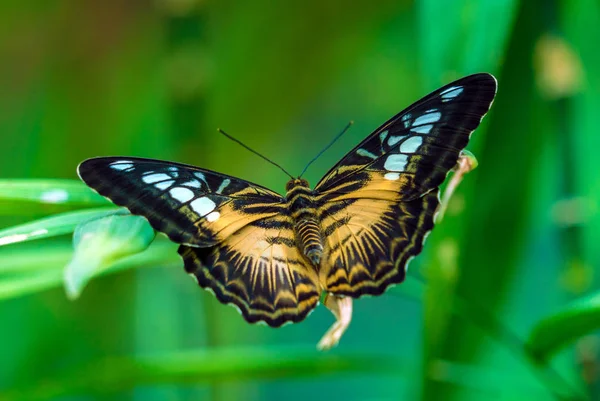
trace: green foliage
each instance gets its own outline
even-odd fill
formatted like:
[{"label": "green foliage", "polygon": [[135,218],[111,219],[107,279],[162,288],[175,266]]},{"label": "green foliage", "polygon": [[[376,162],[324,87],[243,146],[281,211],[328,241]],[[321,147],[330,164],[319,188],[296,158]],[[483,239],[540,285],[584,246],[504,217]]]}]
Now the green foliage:
[{"label": "green foliage", "polygon": [[[131,3],[82,1],[66,3],[29,0],[0,4],[0,54],[3,58],[0,127],[5,145],[0,151],[0,356],[0,400],[161,399],[184,400],[290,399],[393,399],[454,400],[507,399],[599,399],[598,350],[588,344],[598,342],[598,288],[600,171],[597,167],[600,58],[596,43],[600,33],[600,5],[592,0],[560,3],[513,1],[326,2],[204,2],[188,0]],[[296,173],[351,119],[357,122],[306,174],[312,182],[387,117],[449,80],[478,71],[494,72],[500,82],[497,100],[469,146],[480,166],[465,178],[404,283],[378,298],[356,300],[352,325],[336,351],[324,355],[313,348],[333,319],[323,307],[304,322],[276,330],[248,324],[185,276],[174,244],[155,234],[144,220],[119,210],[77,180],[75,168],[86,157],[117,154],[160,158],[196,164],[278,189],[285,183],[281,173],[214,132],[219,126]],[[68,300],[64,276],[72,278],[67,289],[78,300]]]},{"label": "green foliage", "polygon": [[592,333],[600,328],[600,294],[596,292],[592,294],[578,299],[572,302],[559,311],[538,322],[531,332],[527,341],[527,347],[532,356],[541,361],[546,360],[551,357],[562,348],[587,335]]},{"label": "green foliage", "polygon": [[145,251],[155,237],[155,232],[147,220],[140,216],[127,214],[103,216],[80,223],[76,228],[73,235],[74,254],[72,259],[65,268],[64,275],[65,288],[69,298],[77,298],[89,280],[122,258]]}]

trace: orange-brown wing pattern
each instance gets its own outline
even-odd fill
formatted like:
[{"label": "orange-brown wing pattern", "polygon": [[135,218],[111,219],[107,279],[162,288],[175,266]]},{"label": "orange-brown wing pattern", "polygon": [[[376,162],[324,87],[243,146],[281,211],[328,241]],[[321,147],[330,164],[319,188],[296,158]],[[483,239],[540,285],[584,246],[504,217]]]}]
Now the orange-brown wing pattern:
[{"label": "orange-brown wing pattern", "polygon": [[212,290],[220,301],[236,305],[246,320],[251,323],[262,321],[275,328],[287,322],[298,322],[304,319],[318,304],[321,291],[316,271],[304,257],[296,245],[291,218],[283,213],[275,217],[256,221],[230,234],[227,239],[215,246],[208,248],[196,248],[181,246],[178,251],[184,259],[186,271],[196,277],[200,286]]},{"label": "orange-brown wing pattern", "polygon": [[410,259],[421,252],[424,240],[434,225],[434,215],[439,204],[438,189],[429,192],[423,196],[409,201],[400,201],[398,192],[394,200],[392,187],[393,182],[388,181],[390,189],[380,189],[380,197],[374,188],[367,190],[369,197],[359,198],[360,192],[353,198],[343,195],[336,199],[331,199],[321,208],[324,243],[324,252],[319,276],[321,284],[326,292],[354,297],[359,297],[366,294],[379,296],[389,285],[402,282],[405,276],[406,266]]},{"label": "orange-brown wing pattern", "polygon": [[439,187],[456,163],[469,138],[491,106],[496,90],[496,80],[490,74],[475,74],[446,85],[413,104],[381,126],[337,163],[316,186],[325,245],[320,280],[325,290],[331,293],[356,297],[366,294],[379,295],[391,284],[404,280],[406,263],[421,251],[424,238],[433,227],[434,215],[439,203],[438,198]]}]

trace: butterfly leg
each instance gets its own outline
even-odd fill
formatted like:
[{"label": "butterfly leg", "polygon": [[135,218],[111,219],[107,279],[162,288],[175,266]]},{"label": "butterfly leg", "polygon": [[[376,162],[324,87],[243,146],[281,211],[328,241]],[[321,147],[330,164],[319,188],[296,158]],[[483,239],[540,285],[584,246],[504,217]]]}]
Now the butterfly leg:
[{"label": "butterfly leg", "polygon": [[477,160],[471,152],[464,150],[460,154],[456,165],[452,171],[454,172],[446,188],[442,197],[440,207],[436,219],[436,223],[441,223],[449,203],[450,199],[465,175],[476,168],[478,164]]},{"label": "butterfly leg", "polygon": [[343,297],[332,294],[327,294],[323,304],[333,313],[336,318],[336,322],[329,329],[319,342],[317,346],[318,350],[327,350],[337,345],[341,337],[348,327],[351,321],[352,315],[352,298],[348,297]]}]

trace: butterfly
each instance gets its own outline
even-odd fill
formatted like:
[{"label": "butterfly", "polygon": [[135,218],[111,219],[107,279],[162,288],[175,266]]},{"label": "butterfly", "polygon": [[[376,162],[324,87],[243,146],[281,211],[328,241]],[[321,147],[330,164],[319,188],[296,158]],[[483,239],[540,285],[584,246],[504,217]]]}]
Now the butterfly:
[{"label": "butterfly", "polygon": [[434,218],[439,205],[440,186],[457,162],[471,135],[491,106],[498,85],[493,75],[482,73],[465,77],[436,90],[385,122],[332,167],[312,190],[305,178],[297,177],[287,182],[283,196],[265,187],[225,174],[180,163],[132,157],[99,157],[86,160],[79,165],[78,174],[87,185],[117,205],[126,207],[131,213],[144,216],[154,229],[165,234],[177,245],[186,271],[204,288],[213,292],[220,302],[235,305],[248,323],[263,322],[274,328],[289,322],[301,322],[319,303],[322,293],[326,294],[324,302],[338,320],[320,342],[320,348],[335,346],[349,324],[352,308],[351,300],[366,295],[381,295],[389,286],[403,282],[409,261],[421,252],[425,239],[434,226]]}]

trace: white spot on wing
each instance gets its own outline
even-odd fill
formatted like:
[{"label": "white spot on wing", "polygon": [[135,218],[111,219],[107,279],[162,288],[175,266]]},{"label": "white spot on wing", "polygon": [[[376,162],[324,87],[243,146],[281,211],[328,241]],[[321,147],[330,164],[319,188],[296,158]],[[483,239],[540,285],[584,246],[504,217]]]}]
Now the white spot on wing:
[{"label": "white spot on wing", "polygon": [[415,120],[412,125],[417,126],[425,124],[429,124],[434,123],[440,120],[441,116],[441,112],[434,111],[426,114],[424,114],[415,119]]},{"label": "white spot on wing", "polygon": [[381,143],[383,143],[387,137],[389,133],[388,130],[385,130],[381,132],[379,136],[380,138]]},{"label": "white spot on wing", "polygon": [[393,181],[399,179],[400,175],[399,173],[395,172],[389,172],[384,175],[384,177],[385,179]]},{"label": "white spot on wing", "polygon": [[404,267],[405,272],[409,271],[408,270],[409,265],[411,262],[415,257],[414,255],[411,255],[407,260]]},{"label": "white spot on wing", "polygon": [[190,203],[190,207],[197,213],[202,216],[207,215],[215,209],[216,205],[212,200],[206,197],[202,197],[197,199],[196,199]]},{"label": "white spot on wing", "polygon": [[123,160],[124,161],[120,161],[109,164],[112,169],[120,171],[129,169],[134,167],[133,163],[131,161]]},{"label": "white spot on wing", "polygon": [[408,156],[401,154],[392,154],[388,156],[384,165],[384,168],[389,171],[404,171],[408,160]]},{"label": "white spot on wing", "polygon": [[450,87],[441,93],[442,102],[446,102],[451,100],[455,98],[460,95],[463,91],[463,87]]},{"label": "white spot on wing", "polygon": [[426,124],[428,125],[424,125],[417,127],[412,128],[411,131],[415,133],[425,134],[429,134],[433,127],[433,124]]},{"label": "white spot on wing", "polygon": [[187,182],[181,184],[181,185],[189,187],[200,188],[201,186],[201,185],[200,181],[196,180],[192,180]]},{"label": "white spot on wing", "polygon": [[388,146],[391,147],[392,147],[406,137],[406,135],[399,135],[395,136],[391,136],[388,140]]},{"label": "white spot on wing", "polygon": [[150,184],[155,183],[161,181],[169,180],[171,177],[170,178],[167,174],[161,173],[154,173],[152,174],[146,175],[142,177],[142,179],[145,183]]},{"label": "white spot on wing", "polygon": [[62,189],[54,189],[42,193],[40,197],[41,200],[48,203],[60,203],[66,201],[68,198],[68,192]]},{"label": "white spot on wing", "polygon": [[167,180],[169,181],[164,181],[156,183],[155,186],[157,189],[161,190],[165,190],[169,188],[175,181],[173,180]]},{"label": "white spot on wing", "polygon": [[178,171],[179,171],[178,167],[172,166],[166,169],[170,172],[172,177],[174,178],[178,178]]},{"label": "white spot on wing", "polygon": [[194,279],[194,280],[198,285],[199,283],[198,279],[194,273],[188,273],[189,276]]},{"label": "white spot on wing", "polygon": [[400,146],[400,152],[405,153],[415,153],[420,146],[422,145],[423,139],[421,136],[415,136],[410,138],[403,142]]},{"label": "white spot on wing", "polygon": [[214,211],[210,213],[206,216],[206,218],[209,222],[213,222],[218,220],[220,217],[220,213],[216,211]]},{"label": "white spot on wing", "polygon": [[410,124],[411,114],[409,113],[402,116],[401,120],[404,124],[404,127],[407,128],[412,124]]},{"label": "white spot on wing", "polygon": [[231,183],[231,180],[229,179],[225,179],[221,184],[217,190],[216,192],[219,194],[221,194],[224,189]]},{"label": "white spot on wing", "polygon": [[367,150],[361,148],[359,149],[358,149],[356,153],[360,156],[372,158],[370,159],[376,159],[377,157],[377,156]]},{"label": "white spot on wing", "polygon": [[192,191],[190,189],[182,187],[174,187],[176,188],[172,188],[169,192],[172,197],[182,203],[185,203],[192,199],[194,195]]}]

